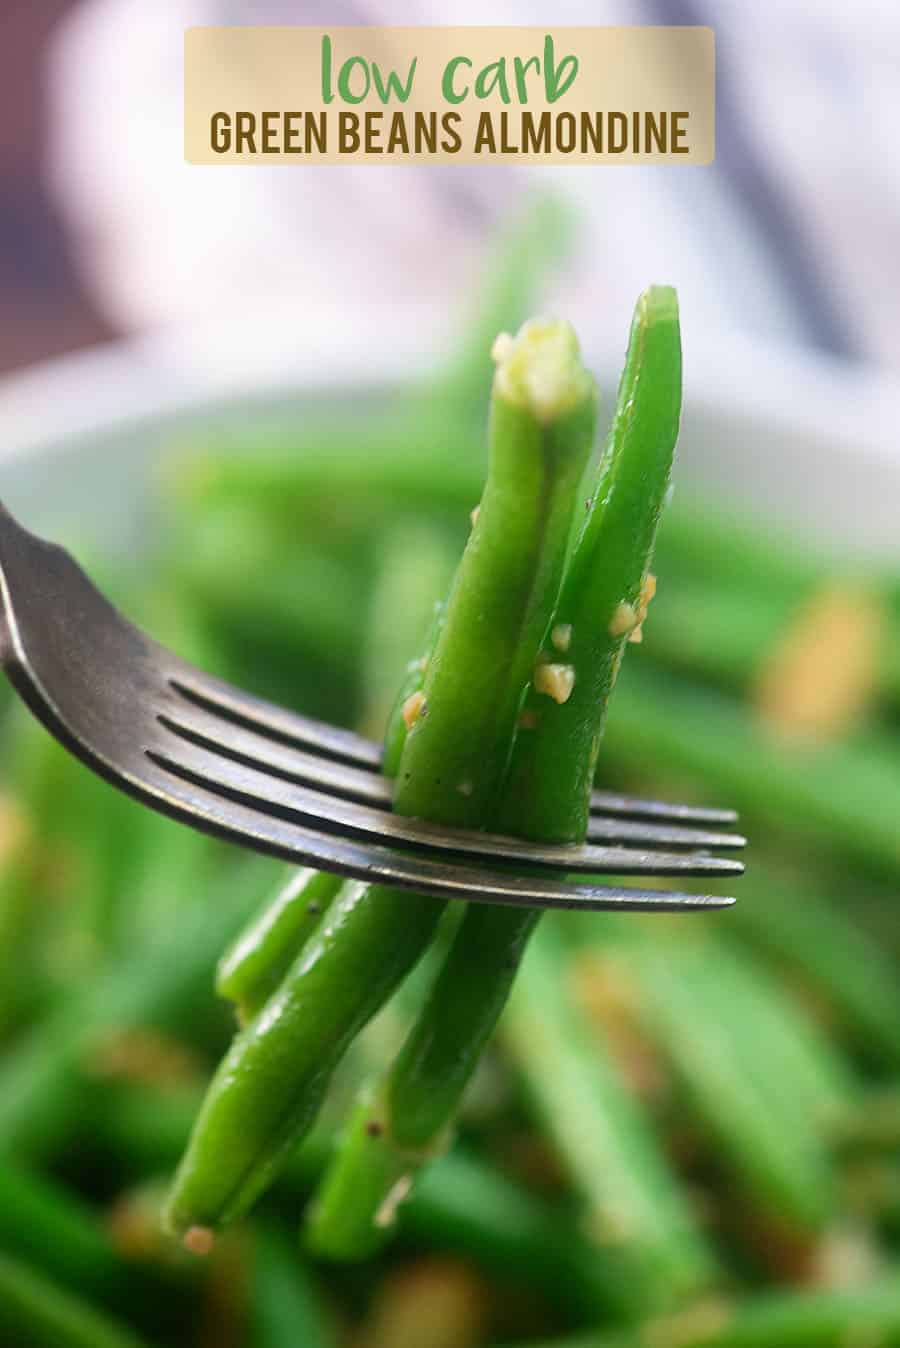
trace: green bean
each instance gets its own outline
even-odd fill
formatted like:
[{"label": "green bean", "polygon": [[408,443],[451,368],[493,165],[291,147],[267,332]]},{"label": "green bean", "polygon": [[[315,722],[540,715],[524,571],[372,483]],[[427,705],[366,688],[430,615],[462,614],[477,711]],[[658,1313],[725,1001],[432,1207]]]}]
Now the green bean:
[{"label": "green bean", "polygon": [[[174,1182],[167,1212],[169,1224],[179,1233],[194,1227],[216,1227],[242,1215],[269,1184],[315,1117],[333,1070],[351,1040],[405,976],[433,934],[443,906],[437,901],[415,896],[399,896],[393,889],[350,882],[342,889],[276,991],[255,1019],[234,1039],[211,1084]],[[403,922],[398,922],[398,902],[404,903]]]},{"label": "green bean", "polygon": [[580,841],[586,834],[589,800],[610,695],[627,637],[635,630],[642,612],[642,591],[667,490],[680,413],[681,365],[677,301],[671,288],[655,287],[641,295],[635,313],[608,450],[601,463],[590,512],[571,559],[554,620],[556,654],[561,653],[570,682],[563,694],[548,695],[536,678],[526,696],[524,717],[529,729],[523,729],[505,790],[507,819],[522,836],[559,842]]},{"label": "green bean", "polygon": [[183,1084],[167,1086],[163,1089],[132,1081],[114,1081],[91,1093],[73,1134],[73,1145],[103,1164],[119,1183],[123,1174],[131,1182],[147,1174],[162,1174],[175,1167],[203,1098],[202,1088]]},{"label": "green bean", "polygon": [[419,655],[408,663],[404,677],[400,683],[394,703],[387,720],[382,767],[386,776],[394,777],[398,769],[408,731],[406,716],[408,701],[423,689],[425,672],[442,629],[446,612],[445,601],[436,601],[433,606],[431,623]]},{"label": "green bean", "polygon": [[[30,723],[16,726],[14,750],[17,772],[11,788],[35,829],[30,858],[25,856],[18,902],[26,902],[33,911],[24,925],[41,972],[52,982],[67,988],[97,962],[116,930],[120,898],[136,880],[137,861],[146,820],[146,811],[86,768],[55,741],[42,726],[30,718]],[[39,897],[58,899],[63,890],[66,905],[39,903]],[[48,857],[57,861],[56,876],[46,864]],[[44,920],[50,908],[53,922]]]},{"label": "green bean", "polygon": [[747,587],[739,589],[713,578],[686,581],[666,575],[665,589],[654,609],[652,622],[647,624],[644,654],[689,676],[711,679],[734,691],[744,691],[759,669],[766,654],[773,649],[789,626],[798,605],[793,594],[786,597]]},{"label": "green bean", "polygon": [[[220,994],[238,1002],[244,1023],[253,1018],[276,990],[320,920],[322,909],[328,907],[340,887],[340,880],[308,869],[300,873],[288,883],[251,923],[220,963],[217,984]],[[402,738],[395,735],[398,754],[402,746]]]},{"label": "green bean", "polygon": [[96,1046],[112,1033],[148,1025],[165,1030],[183,1028],[202,1005],[221,949],[247,916],[260,889],[269,885],[277,863],[259,857],[233,865],[214,903],[188,906],[179,927],[161,932],[155,944],[135,951],[129,958],[112,959],[106,971],[99,971],[76,997],[41,1021],[10,1050],[0,1068],[0,1153],[35,1158],[52,1152],[71,1125]]},{"label": "green bean", "polygon": [[588,1238],[568,1217],[458,1146],[423,1170],[411,1195],[398,1209],[398,1227],[401,1239],[467,1256],[500,1279],[539,1290],[549,1303],[570,1316],[588,1319],[633,1316],[637,1308],[633,1289],[625,1281],[616,1255]]},{"label": "green bean", "polygon": [[536,323],[525,326],[499,358],[491,410],[491,467],[475,524],[449,597],[446,618],[423,681],[424,713],[417,717],[407,736],[395,786],[395,806],[399,812],[458,826],[483,825],[507,765],[523,694],[548,626],[561,579],[575,496],[593,436],[596,394],[592,380],[580,364],[575,334],[563,323]]},{"label": "green bean", "polygon": [[869,580],[825,576],[799,596],[774,594],[748,585],[740,589],[712,581],[678,580],[668,585],[647,634],[646,653],[664,665],[747,694],[764,719],[797,735],[836,738],[846,734],[881,702],[892,700],[892,632],[878,587]]},{"label": "green bean", "polygon": [[[464,920],[425,1007],[376,1096],[364,1093],[353,1115],[339,1155],[318,1192],[306,1235],[307,1245],[315,1254],[343,1260],[368,1258],[392,1232],[400,1203],[408,1198],[417,1171],[446,1147],[458,1103],[505,1003],[520,956],[538,917],[531,911],[517,914],[515,924],[491,922],[491,910],[476,906]],[[509,929],[513,924],[518,940],[514,943]]]},{"label": "green bean", "polygon": [[763,730],[745,708],[728,698],[659,675],[639,659],[631,661],[617,696],[604,741],[604,769],[633,780],[637,765],[652,765],[657,782],[661,778],[730,800],[747,818],[764,822],[776,836],[808,839],[830,854],[839,853],[871,873],[894,876],[900,873],[900,836],[895,823],[900,814],[900,782],[896,769],[896,748],[890,735],[855,737],[844,742],[800,747]]},{"label": "green bean", "polygon": [[630,955],[639,984],[645,982],[648,1002],[661,992],[654,980],[655,961],[666,958],[674,968],[683,969],[681,982],[697,983],[693,975],[700,965],[713,970],[714,990],[702,990],[703,973],[697,986],[698,1009],[709,998],[720,1033],[733,1039],[736,1054],[743,1053],[743,1073],[772,1097],[771,1110],[791,1108],[821,1134],[830,1122],[844,1114],[858,1096],[860,1085],[846,1061],[801,1003],[797,1003],[750,951],[731,938],[722,923],[704,923],[702,918],[687,931],[683,923],[629,923],[630,940],[620,940],[617,955],[626,965]]},{"label": "green bean", "polygon": [[267,433],[254,425],[219,431],[215,450],[195,451],[178,464],[174,490],[187,502],[207,507],[235,502],[254,507],[272,519],[296,520],[299,501],[314,515],[314,504],[339,499],[344,510],[355,508],[371,522],[385,523],[404,511],[421,516],[424,507],[459,516],[476,501],[483,485],[483,461],[477,428],[454,419],[413,414],[406,408],[386,412],[377,406],[337,427],[332,419],[306,425],[301,435],[293,422]]},{"label": "green bean", "polygon": [[[575,499],[593,435],[595,392],[578,359],[574,335],[560,324],[526,325],[518,339],[500,350],[493,402],[491,476],[448,605],[446,618],[423,678],[424,710],[409,732],[399,766],[395,799],[401,811],[460,825],[490,824],[496,813],[494,799],[508,763],[522,697],[558,597]],[[492,913],[469,913],[423,1014],[406,1043],[377,1102],[362,1104],[348,1133],[347,1145],[319,1195],[309,1239],[313,1247],[334,1257],[357,1258],[374,1248],[393,1224],[397,1196],[408,1190],[414,1171],[442,1145],[444,1133],[506,999],[511,978],[535,920],[533,913],[515,913],[498,922]],[[552,400],[544,407],[534,402],[533,389]]]},{"label": "green bean", "polygon": [[[395,803],[398,812],[461,821],[474,818],[505,763],[514,728],[520,698],[556,599],[574,495],[590,444],[595,390],[579,362],[574,335],[565,324],[528,324],[499,361],[492,407],[490,470],[478,520],[457,573],[444,625],[425,677],[426,716],[421,714],[408,735],[401,758]],[[236,1039],[214,1079],[175,1182],[168,1215],[175,1230],[218,1225],[242,1214],[275,1176],[286,1155],[314,1118],[332,1071],[354,1036],[389,996],[432,939],[443,905],[376,886],[353,885],[344,890],[259,1017]]]},{"label": "green bean", "polygon": [[267,901],[219,961],[216,977],[216,989],[219,996],[235,1003],[241,1023],[246,1024],[255,1016],[278,987],[293,962],[341,887],[341,877],[306,868],[298,869],[291,867],[280,880],[274,897]]},{"label": "green bean", "polygon": [[733,1348],[843,1348],[856,1342],[890,1348],[900,1343],[900,1275],[891,1272],[871,1284],[850,1290],[792,1291],[767,1293],[734,1307],[700,1307],[691,1319],[691,1311],[667,1321],[658,1321],[633,1332],[606,1334],[602,1332],[552,1342],[530,1343],[529,1348]]},{"label": "green bean", "polygon": [[819,581],[829,568],[825,559],[812,548],[801,546],[793,535],[743,508],[740,512],[721,503],[699,499],[685,500],[678,494],[660,530],[658,561],[674,577],[683,575],[704,583],[710,582],[738,591],[752,587],[765,592],[775,604],[794,601]]},{"label": "green bean", "polygon": [[[405,1195],[417,1170],[442,1146],[464,1089],[506,1001],[515,972],[538,917],[532,912],[498,912],[471,908],[423,1011],[374,1101],[364,1101],[353,1120],[342,1155],[324,1183],[307,1236],[313,1248],[341,1258],[359,1258],[376,1248],[392,1224],[397,1195]],[[667,485],[680,400],[678,328],[671,291],[643,296],[637,307],[606,467],[597,492],[598,507],[584,531],[589,561],[577,548],[572,563],[576,588],[567,574],[559,607],[578,611],[586,566],[602,568],[615,594],[636,596],[648,568],[655,529]],[[523,828],[521,801],[505,788],[503,801],[487,818],[497,831],[528,837],[555,836],[570,826],[572,785],[584,776],[584,737],[561,736],[557,753],[558,791],[538,823],[533,817]],[[601,684],[609,696],[625,633],[586,645],[581,676],[594,687]],[[530,778],[534,746],[543,742],[538,730],[521,730],[512,753],[511,779]],[[604,704],[597,702],[591,737],[598,735]],[[632,484],[639,480],[644,494],[643,516]],[[660,448],[660,423],[670,430],[669,440]],[[609,559],[602,544],[610,539]]]},{"label": "green bean", "polygon": [[[724,983],[730,987],[735,1021],[750,1032],[746,1036],[749,1062],[757,1063],[760,1082],[786,1107],[792,1103],[821,1132],[859,1096],[859,1082],[847,1059],[799,1000],[792,999],[789,989],[782,987],[750,950],[745,950],[739,942],[728,938],[725,927],[716,927],[716,940],[710,954]],[[766,1053],[759,1052],[764,1042]]]},{"label": "green bean", "polygon": [[90,1298],[123,1306],[135,1292],[137,1280],[134,1273],[115,1252],[109,1239],[93,1211],[62,1186],[44,1177],[4,1163],[0,1167],[0,1249],[37,1266],[47,1275]]},{"label": "green bean", "polygon": [[[834,1121],[845,1116],[859,1098],[860,1084],[847,1061],[802,1004],[798,1004],[749,950],[730,936],[720,921],[698,918],[687,931],[683,923],[654,918],[653,922],[617,922],[615,935],[601,924],[592,923],[587,933],[580,924],[578,947],[590,951],[590,967],[600,969],[608,956],[613,978],[625,976],[633,996],[650,1004],[657,997],[662,1004],[658,1014],[664,1019],[666,987],[656,986],[653,961],[666,958],[686,982],[691,982],[695,963],[714,967],[719,996],[697,985],[695,1013],[703,1020],[713,1017],[720,1035],[733,1041],[743,1054],[742,1073],[771,1099],[770,1110],[776,1115],[790,1108],[800,1116],[802,1129],[812,1125],[823,1138]],[[671,1034],[677,1034],[678,1012]],[[629,1001],[629,1015],[635,1012]]]},{"label": "green bean", "polygon": [[[659,534],[659,564],[672,581],[673,597],[667,613],[661,613],[650,634],[652,647],[681,664],[696,657],[696,669],[744,683],[777,630],[816,588],[840,579],[887,599],[885,578],[873,573],[872,568],[845,562],[839,566],[810,545],[801,546],[786,532],[752,518],[745,510],[739,515],[718,504],[676,499]],[[900,624],[896,610],[886,625],[878,684],[884,698],[896,704],[900,690]],[[747,663],[741,667],[742,651]]]},{"label": "green bean", "polygon": [[135,845],[137,874],[118,894],[114,938],[115,949],[127,956],[133,950],[153,945],[166,929],[181,922],[186,906],[206,902],[205,897],[216,884],[222,861],[222,849],[213,839],[173,820],[144,809],[146,827]]},{"label": "green bean", "polygon": [[900,981],[893,961],[880,945],[846,915],[846,905],[792,879],[786,880],[767,872],[756,858],[745,880],[741,880],[741,900],[726,916],[727,926],[736,928],[741,936],[797,974],[828,999],[828,1003],[857,1036],[862,1050],[900,1068],[900,1018],[896,1015],[900,1000]]},{"label": "green bean", "polygon": [[819,1231],[834,1211],[835,1183],[824,1145],[824,1129],[815,1127],[803,1092],[796,1081],[779,1073],[775,1048],[770,1062],[764,1028],[751,1017],[763,999],[747,996],[736,966],[723,958],[723,949],[684,937],[671,943],[647,942],[636,954],[642,994],[639,1012],[648,1032],[674,1067],[699,1121],[714,1132],[720,1152],[753,1202],[780,1226],[804,1233]]},{"label": "green bean", "polygon": [[[458,1252],[502,1279],[538,1288],[553,1306],[587,1319],[634,1310],[632,1293],[622,1279],[619,1264],[560,1213],[470,1152],[456,1146],[426,1169],[397,1215],[400,1237],[421,1246]],[[147,1087],[123,1086],[106,1092],[86,1121],[87,1133],[84,1143],[100,1147],[107,1162],[137,1173],[164,1171],[176,1161],[188,1137],[199,1103],[193,1090],[151,1092]],[[306,1196],[330,1158],[332,1146],[312,1132],[288,1161],[278,1186],[293,1202]]]},{"label": "green bean", "polygon": [[564,1163],[584,1205],[583,1227],[602,1245],[604,1256],[619,1261],[624,1294],[632,1296],[634,1315],[674,1304],[705,1286],[715,1277],[715,1263],[683,1193],[659,1148],[647,1118],[626,1091],[597,1036],[589,1033],[565,993],[567,953],[556,932],[546,923],[538,928],[519,972],[501,1028],[502,1041],[522,1075],[539,1119]]},{"label": "green bean", "polygon": [[0,1331],[16,1337],[6,1340],[33,1348],[140,1348],[140,1341],[130,1329],[93,1308],[69,1291],[63,1289],[32,1268],[0,1253]]},{"label": "green bean", "polygon": [[256,1348],[331,1348],[337,1344],[337,1338],[324,1313],[309,1270],[300,1262],[295,1252],[278,1231],[267,1226],[257,1234],[251,1318],[252,1343]]},{"label": "green bean", "polygon": [[273,633],[284,655],[292,652],[299,665],[312,659],[327,666],[349,665],[358,653],[357,633],[364,616],[368,584],[364,568],[339,549],[313,546],[295,539],[282,540],[265,517],[242,502],[204,511],[199,520],[192,521],[190,537],[176,539],[177,559],[171,564],[172,584],[180,595],[202,610],[208,623],[231,633],[231,639],[258,645],[272,644]]}]

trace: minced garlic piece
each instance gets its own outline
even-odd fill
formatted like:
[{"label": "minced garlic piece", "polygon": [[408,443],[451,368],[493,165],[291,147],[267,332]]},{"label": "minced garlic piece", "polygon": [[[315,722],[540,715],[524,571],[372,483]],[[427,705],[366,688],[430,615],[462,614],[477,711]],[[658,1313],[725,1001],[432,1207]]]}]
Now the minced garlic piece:
[{"label": "minced garlic piece", "polygon": [[191,1253],[202,1257],[208,1255],[214,1247],[215,1241],[215,1235],[212,1229],[204,1226],[196,1225],[189,1228],[183,1238],[183,1244]]},{"label": "minced garlic piece", "polygon": [[413,1183],[411,1175],[404,1175],[399,1178],[388,1192],[377,1211],[374,1220],[375,1226],[380,1229],[385,1229],[390,1227],[394,1224],[398,1207],[411,1193]]},{"label": "minced garlic piece", "polygon": [[567,651],[570,647],[573,629],[571,624],[556,624],[551,631],[551,642],[556,649],[563,653]]},{"label": "minced garlic piece", "polygon": [[563,415],[592,394],[593,380],[581,363],[577,338],[571,325],[564,321],[545,319],[533,319],[524,323],[515,337],[502,332],[492,346],[492,356],[497,365],[494,381],[495,393],[513,405],[527,409],[539,422],[548,423]]},{"label": "minced garlic piece", "polygon": [[642,639],[641,626],[646,617],[649,605],[656,592],[657,585],[656,578],[651,572],[646,574],[635,606],[622,600],[615,609],[608,628],[609,634],[614,637],[627,636],[629,641],[639,643]]},{"label": "minced garlic piece", "polygon": [[478,520],[480,512],[480,503],[472,509],[470,513],[470,520],[472,528],[474,528]]},{"label": "minced garlic piece", "polygon": [[536,692],[547,695],[560,704],[565,703],[571,695],[575,681],[575,671],[572,665],[552,663],[539,663],[534,670],[533,682]]},{"label": "minced garlic piece", "polygon": [[426,699],[423,691],[419,690],[409,696],[405,701],[402,708],[402,716],[408,730],[412,729],[415,723],[424,712],[426,704]]},{"label": "minced garlic piece", "polygon": [[610,621],[608,629],[610,635],[614,637],[620,637],[632,632],[638,626],[639,620],[635,608],[626,602],[622,601],[617,606]]},{"label": "minced garlic piece", "polygon": [[649,605],[656,593],[657,587],[657,581],[654,574],[648,572],[643,581],[637,604],[637,610],[638,624],[628,636],[629,642],[636,643],[642,642],[642,625],[646,618]]}]

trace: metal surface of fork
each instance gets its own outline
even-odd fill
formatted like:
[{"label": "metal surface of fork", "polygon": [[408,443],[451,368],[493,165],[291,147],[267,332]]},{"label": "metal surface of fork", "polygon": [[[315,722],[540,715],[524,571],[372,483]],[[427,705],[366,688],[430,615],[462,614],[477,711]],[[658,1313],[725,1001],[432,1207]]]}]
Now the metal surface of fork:
[{"label": "metal surface of fork", "polygon": [[193,667],[131,625],[97,590],[64,549],[34,537],[0,506],[0,659],[22,699],[62,743],[108,780],[160,811],[245,846],[332,871],[440,896],[494,902],[584,908],[657,908],[714,906],[731,902],[719,897],[580,882],[562,878],[567,873],[630,875],[736,875],[743,869],[738,861],[711,855],[709,849],[741,847],[743,838],[711,827],[734,822],[734,813],[595,792],[587,844],[576,846],[545,846],[478,832],[446,829],[392,814],[390,783],[379,773],[381,746],[359,736],[268,703]]}]

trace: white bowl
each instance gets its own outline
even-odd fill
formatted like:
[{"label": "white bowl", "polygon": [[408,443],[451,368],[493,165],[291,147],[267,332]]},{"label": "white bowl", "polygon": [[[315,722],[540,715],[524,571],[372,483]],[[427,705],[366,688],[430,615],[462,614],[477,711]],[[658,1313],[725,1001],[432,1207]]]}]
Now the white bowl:
[{"label": "white bowl", "polygon": [[[419,343],[425,317],[414,314],[391,328],[408,333],[406,342],[379,343],[359,329],[351,346],[345,329],[302,350],[299,329],[288,334],[267,322],[167,333],[118,343],[50,361],[0,381],[0,497],[33,528],[64,539],[72,534],[128,547],[140,536],[148,477],[164,445],[199,429],[295,418],[377,396],[428,366],[432,356]],[[782,523],[801,535],[814,535],[834,549],[886,560],[900,557],[900,385],[884,376],[787,350],[771,350],[725,338],[705,351],[686,351],[684,414],[676,479],[679,492],[696,489]],[[606,389],[613,390],[618,372],[618,353],[587,352]]]}]

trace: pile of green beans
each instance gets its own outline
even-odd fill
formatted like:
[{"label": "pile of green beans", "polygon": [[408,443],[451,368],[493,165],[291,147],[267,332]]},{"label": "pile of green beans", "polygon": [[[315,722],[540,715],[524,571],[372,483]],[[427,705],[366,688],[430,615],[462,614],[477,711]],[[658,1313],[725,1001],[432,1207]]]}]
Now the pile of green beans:
[{"label": "pile of green beans", "polygon": [[[548,419],[491,391],[489,351],[497,332],[518,329],[574,233],[553,203],[543,203],[500,241],[458,347],[428,381],[303,423],[232,422],[169,458],[159,485],[162,531],[141,575],[107,577],[126,611],[190,658],[259,692],[384,738],[399,810],[548,841],[581,838],[591,784],[739,808],[751,845],[735,908],[706,916],[534,914],[430,901],[249,857],[147,812],[90,775],[13,704],[4,704],[0,839],[0,1342],[39,1348],[590,1348],[830,1348],[900,1344],[900,725],[900,572],[837,561],[744,515],[677,493],[663,511],[680,397],[677,314],[672,293],[656,286],[639,303],[618,394],[600,398],[603,451],[587,460],[596,412],[594,390],[576,361],[571,403]],[[859,596],[867,647],[849,709],[811,728],[770,720],[760,689],[829,595]],[[631,623],[642,616],[652,549],[660,589],[611,695]]]}]

